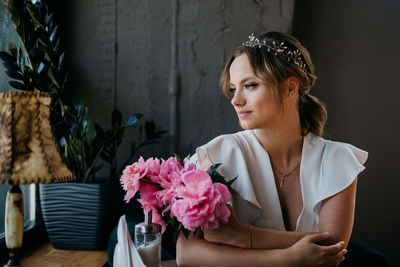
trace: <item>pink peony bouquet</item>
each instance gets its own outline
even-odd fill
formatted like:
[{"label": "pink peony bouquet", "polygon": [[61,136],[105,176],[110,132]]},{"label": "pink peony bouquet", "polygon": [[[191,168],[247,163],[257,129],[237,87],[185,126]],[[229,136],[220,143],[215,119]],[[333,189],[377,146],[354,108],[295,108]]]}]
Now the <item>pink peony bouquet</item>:
[{"label": "pink peony bouquet", "polygon": [[142,205],[144,212],[152,211],[152,221],[161,225],[163,233],[168,222],[178,231],[182,226],[186,237],[189,230],[194,232],[197,227],[206,230],[218,228],[219,223],[226,223],[230,215],[230,212],[226,204],[231,199],[231,195],[228,189],[236,178],[228,182],[220,175],[215,171],[220,164],[216,164],[210,167],[208,171],[197,170],[194,165],[186,158],[182,164],[176,157],[171,157],[166,160],[155,158],[150,158],[145,161],[141,156],[139,160],[131,165],[126,166],[120,180],[122,186],[126,193],[124,200],[128,203],[139,190],[141,196],[138,200]]}]

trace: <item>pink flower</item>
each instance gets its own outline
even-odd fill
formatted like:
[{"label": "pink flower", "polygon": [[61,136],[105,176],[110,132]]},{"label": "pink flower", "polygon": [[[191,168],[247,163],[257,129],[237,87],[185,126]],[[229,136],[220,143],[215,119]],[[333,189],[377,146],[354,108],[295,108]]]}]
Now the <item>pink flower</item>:
[{"label": "pink flower", "polygon": [[191,163],[190,163],[189,159],[185,158],[184,161],[184,165],[182,170],[180,171],[183,172],[182,174],[191,170],[195,170],[196,168],[195,164]]},{"label": "pink flower", "polygon": [[181,165],[175,157],[170,157],[167,161],[163,161],[161,174],[162,178],[160,184],[164,189],[156,193],[157,198],[161,201],[163,205],[166,205],[165,209],[163,214],[171,209],[171,205],[175,200],[177,196],[178,192],[178,188],[183,185],[182,176],[187,172],[196,169],[195,165],[191,163],[186,157],[184,160],[184,166]]},{"label": "pink flower", "polygon": [[159,183],[162,188],[167,189],[175,185],[176,184],[180,184],[181,182],[181,171],[183,167],[182,166],[177,160],[175,157],[171,157],[166,160],[162,160],[159,176]]},{"label": "pink flower", "polygon": [[172,203],[171,216],[176,217],[178,221],[180,221],[186,229],[193,231],[198,227],[200,227],[204,230],[218,228],[219,222],[226,223],[230,215],[230,212],[226,204],[231,198],[231,194],[225,185],[218,183],[213,184],[209,174],[205,171],[195,170],[191,170],[182,175],[182,180],[184,184],[176,189],[177,193],[177,200]]},{"label": "pink flower", "polygon": [[159,183],[160,181],[160,175],[161,167],[160,160],[157,158],[150,158],[146,160],[147,172],[146,177],[150,179],[153,183]]},{"label": "pink flower", "polygon": [[155,195],[155,194],[159,189],[157,186],[149,184],[143,183],[140,187],[140,194],[141,198],[137,200],[142,204],[142,207],[145,213],[150,212],[148,211],[152,210],[152,222],[155,223],[160,224],[162,228],[163,233],[166,229],[166,224],[161,215],[159,212],[159,209],[162,208],[162,204],[158,200]]},{"label": "pink flower", "polygon": [[142,179],[147,173],[147,165],[143,158],[141,156],[138,161],[131,165],[128,165],[123,171],[123,173],[120,179],[121,185],[122,183],[123,189],[127,192],[124,198],[125,201],[129,203],[130,199],[134,197],[136,193],[139,189],[140,183],[140,179]]},{"label": "pink flower", "polygon": [[185,159],[183,165],[178,161],[176,157],[171,157],[166,160],[155,158],[150,158],[145,161],[141,156],[138,161],[126,167],[120,180],[126,194],[124,199],[128,202],[140,191],[140,202],[145,213],[152,211],[152,222],[160,224],[164,233],[166,227],[166,221],[174,217],[187,229],[193,231],[198,227],[205,229],[214,229],[218,227],[220,222],[227,223],[230,213],[226,203],[230,200],[231,196],[226,186],[220,183],[213,183],[209,174],[205,171],[196,170],[195,165],[190,163],[189,159]]}]

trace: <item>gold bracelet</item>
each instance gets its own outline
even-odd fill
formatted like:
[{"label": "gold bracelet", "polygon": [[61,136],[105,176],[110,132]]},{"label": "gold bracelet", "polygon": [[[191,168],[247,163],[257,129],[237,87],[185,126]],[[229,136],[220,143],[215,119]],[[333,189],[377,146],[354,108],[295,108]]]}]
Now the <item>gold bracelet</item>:
[{"label": "gold bracelet", "polygon": [[252,229],[253,229],[252,225],[249,225],[249,247],[251,250],[252,246]]}]

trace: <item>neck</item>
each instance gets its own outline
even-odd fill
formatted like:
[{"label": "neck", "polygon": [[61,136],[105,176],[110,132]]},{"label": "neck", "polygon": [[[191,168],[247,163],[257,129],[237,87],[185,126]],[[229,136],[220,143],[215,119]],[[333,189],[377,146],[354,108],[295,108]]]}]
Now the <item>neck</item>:
[{"label": "neck", "polygon": [[303,137],[301,134],[301,128],[299,119],[295,120],[295,118],[292,122],[286,121],[284,123],[280,123],[275,127],[266,129],[266,128],[257,129],[256,134],[257,138],[263,147],[265,148],[269,155],[273,165],[281,169],[287,169],[296,164],[300,161],[301,157],[302,148],[303,142]]}]

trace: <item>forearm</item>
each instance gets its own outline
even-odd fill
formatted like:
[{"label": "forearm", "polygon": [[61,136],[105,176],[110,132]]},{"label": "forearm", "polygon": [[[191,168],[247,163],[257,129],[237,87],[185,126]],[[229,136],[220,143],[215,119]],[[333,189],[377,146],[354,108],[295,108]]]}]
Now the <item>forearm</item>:
[{"label": "forearm", "polygon": [[245,248],[270,249],[283,249],[289,247],[309,233],[294,232],[274,230],[265,228],[250,226],[239,222],[233,214],[227,224],[221,224],[218,229],[204,231],[204,238],[209,242],[228,245],[236,247]]},{"label": "forearm", "polygon": [[291,260],[290,254],[287,249],[261,250],[263,249],[246,249],[234,247],[226,245],[220,245],[208,242],[201,238],[191,238],[188,240],[181,234],[178,240],[177,247],[177,261],[179,266],[227,266],[231,267],[238,266],[292,266],[293,262]]},{"label": "forearm", "polygon": [[294,232],[288,231],[282,231],[263,228],[254,227],[252,228],[251,239],[252,247],[262,249],[281,249],[289,247],[298,241],[306,235],[311,233]]}]

